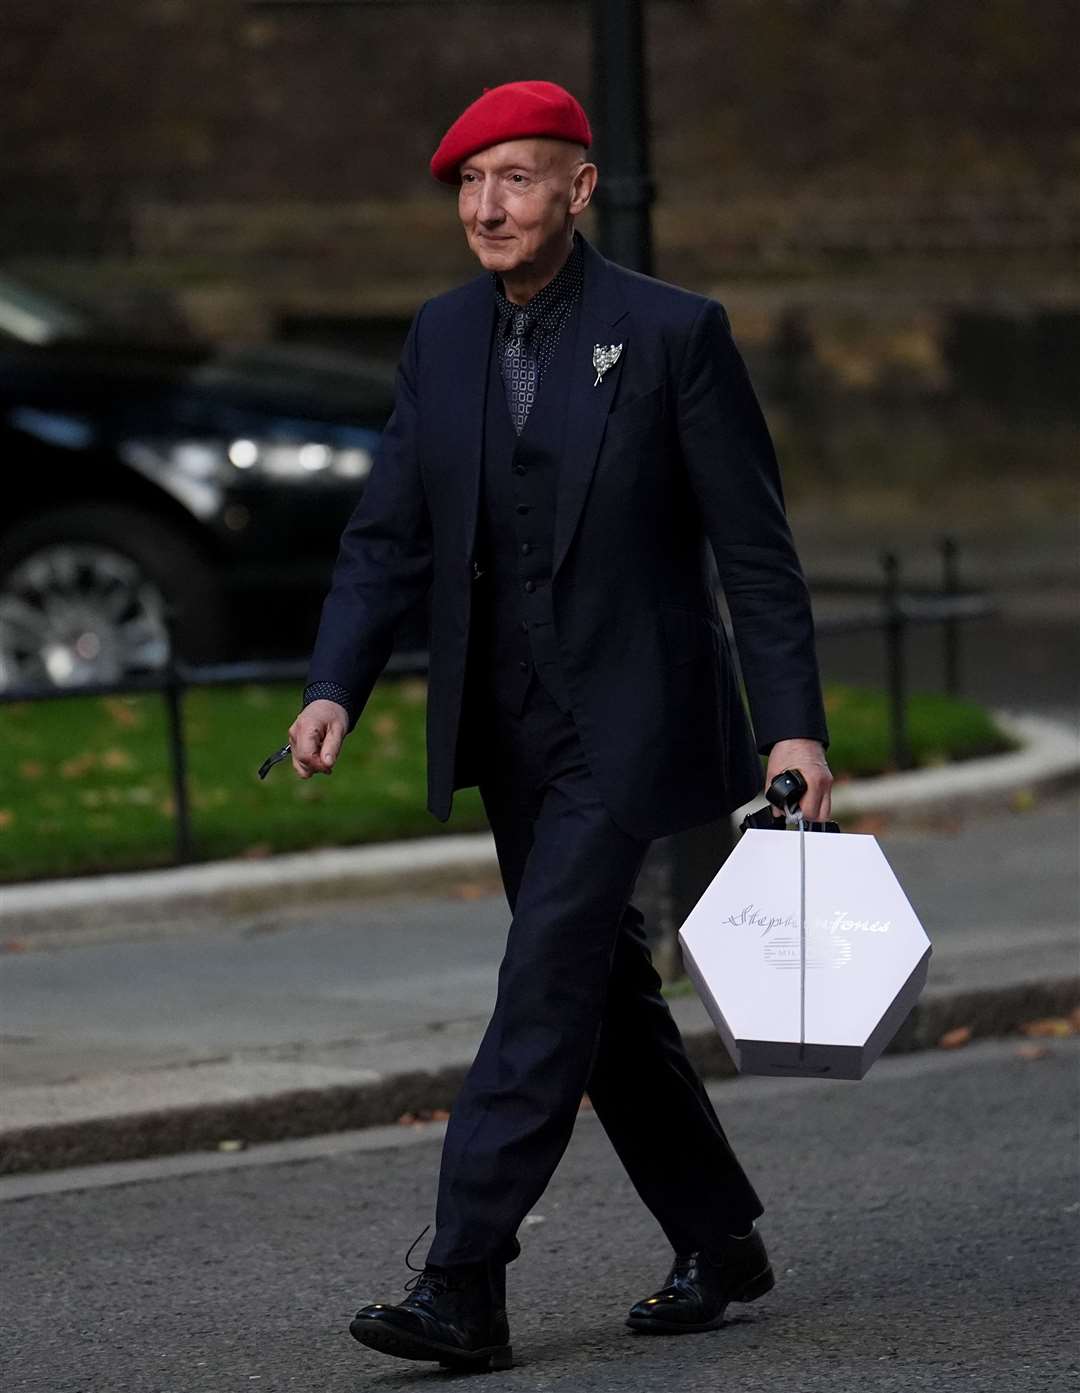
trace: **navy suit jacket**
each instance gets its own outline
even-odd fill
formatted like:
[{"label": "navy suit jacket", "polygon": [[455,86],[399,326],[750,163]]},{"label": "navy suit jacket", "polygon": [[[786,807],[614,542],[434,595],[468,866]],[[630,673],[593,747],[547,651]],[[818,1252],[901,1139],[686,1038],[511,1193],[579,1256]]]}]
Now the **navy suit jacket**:
[{"label": "navy suit jacket", "polygon": [[[808,595],[785,515],[780,475],[769,433],[723,307],[717,302],[618,267],[587,244],[563,456],[557,477],[552,582],[556,636],[576,725],[599,792],[614,820],[629,834],[651,839],[720,817],[761,791],[759,754],[784,737],[827,740]],[[361,499],[345,529],[309,668],[308,680],[341,683],[354,695],[354,722],[387,662],[398,620],[430,589],[432,618],[427,720],[428,808],[447,821],[454,789],[477,782],[471,752],[461,738],[489,349],[495,311],[491,277],[486,274],[423,305],[411,325],[398,371],[395,406]],[[729,609],[754,728],[751,736],[707,561],[710,545]],[[594,386],[593,348],[622,344],[617,363]]]}]

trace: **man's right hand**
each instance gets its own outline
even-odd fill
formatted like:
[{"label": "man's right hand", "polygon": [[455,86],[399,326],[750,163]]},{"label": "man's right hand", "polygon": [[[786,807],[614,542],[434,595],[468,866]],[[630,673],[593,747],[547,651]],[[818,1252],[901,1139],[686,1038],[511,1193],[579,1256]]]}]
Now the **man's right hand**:
[{"label": "man's right hand", "polygon": [[300,778],[306,779],[317,773],[330,774],[348,730],[349,714],[343,706],[331,700],[320,699],[305,705],[288,730],[293,767]]}]

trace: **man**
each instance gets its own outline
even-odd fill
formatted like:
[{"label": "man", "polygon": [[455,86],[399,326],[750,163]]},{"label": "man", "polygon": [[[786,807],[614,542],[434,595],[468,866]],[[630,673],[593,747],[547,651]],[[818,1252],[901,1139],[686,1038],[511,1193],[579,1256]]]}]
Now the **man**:
[{"label": "man", "polygon": [[[390,653],[395,623],[430,589],[432,609],[428,711],[429,810],[445,822],[455,789],[477,783],[492,827],[512,919],[492,1017],[448,1123],[441,1162],[434,1241],[407,1300],[363,1307],[350,1325],[355,1338],[386,1353],[462,1368],[510,1367],[504,1266],[519,1253],[515,1230],[546,1186],[568,1142],[583,1092],[675,1252],[665,1284],[630,1310],[631,1328],[674,1333],[718,1327],[727,1302],[760,1297],[774,1282],[755,1220],[763,1208],[730,1147],[663,1000],[632,889],[651,839],[724,816],[762,788],[758,752],[768,754],[767,780],[787,766],[800,768],[809,784],[801,809],[811,819],[828,816],[830,775],[808,597],[784,514],[780,479],[769,435],[721,305],[606,262],[574,229],[597,187],[587,117],[571,94],[550,82],[517,82],[486,91],[450,128],[430,164],[436,179],[457,185],[460,220],[484,274],[421,307],[407,337],[383,449],[345,532],[311,662],[304,707],[289,732],[299,777],[330,772]],[[726,593],[755,728],[751,738],[706,562],[710,545]]]}]

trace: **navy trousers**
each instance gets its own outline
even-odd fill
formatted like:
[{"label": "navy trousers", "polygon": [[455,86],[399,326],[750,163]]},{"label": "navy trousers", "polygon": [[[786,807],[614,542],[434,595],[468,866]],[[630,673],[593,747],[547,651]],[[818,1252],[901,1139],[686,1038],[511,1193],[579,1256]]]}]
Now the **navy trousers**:
[{"label": "navy trousers", "polygon": [[569,1141],[583,1093],[588,1096],[634,1186],[677,1252],[719,1246],[726,1234],[744,1232],[763,1209],[728,1142],[667,1007],[651,960],[641,912],[629,901],[649,843],[629,836],[613,822],[598,796],[571,714],[562,712],[534,675],[519,716],[493,705],[477,715],[485,727],[484,762],[479,788],[491,825],[512,920],[500,969],[495,1009],[449,1119],[442,1155],[434,1235],[427,1261],[441,1265],[517,1256],[516,1229],[545,1189]]}]

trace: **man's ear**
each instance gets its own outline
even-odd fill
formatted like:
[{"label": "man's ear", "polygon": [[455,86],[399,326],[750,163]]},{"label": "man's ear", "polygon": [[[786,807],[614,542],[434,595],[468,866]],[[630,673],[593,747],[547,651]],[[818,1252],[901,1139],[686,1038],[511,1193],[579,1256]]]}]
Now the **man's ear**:
[{"label": "man's ear", "polygon": [[596,165],[586,162],[581,165],[575,173],[571,191],[571,202],[568,210],[572,216],[576,216],[583,212],[590,202],[598,180],[598,170]]}]

